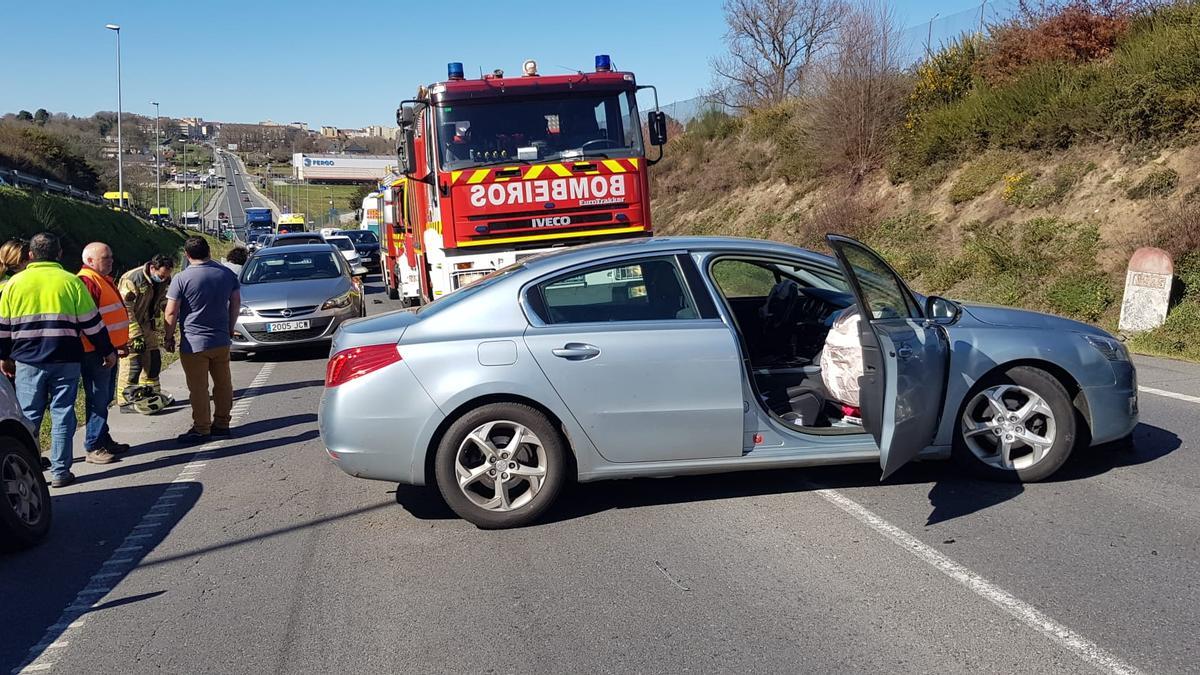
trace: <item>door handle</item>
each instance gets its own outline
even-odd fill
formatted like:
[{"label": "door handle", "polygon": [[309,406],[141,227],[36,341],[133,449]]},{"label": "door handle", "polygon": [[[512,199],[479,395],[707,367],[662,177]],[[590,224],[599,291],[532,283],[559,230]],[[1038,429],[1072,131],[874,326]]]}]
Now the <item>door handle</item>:
[{"label": "door handle", "polygon": [[571,342],[566,344],[561,348],[552,349],[552,352],[555,356],[569,360],[584,360],[594,358],[600,355],[601,351],[598,347],[584,343]]},{"label": "door handle", "polygon": [[897,348],[896,352],[896,356],[901,359],[908,359],[912,357],[914,353],[912,348],[906,344],[902,344]]}]

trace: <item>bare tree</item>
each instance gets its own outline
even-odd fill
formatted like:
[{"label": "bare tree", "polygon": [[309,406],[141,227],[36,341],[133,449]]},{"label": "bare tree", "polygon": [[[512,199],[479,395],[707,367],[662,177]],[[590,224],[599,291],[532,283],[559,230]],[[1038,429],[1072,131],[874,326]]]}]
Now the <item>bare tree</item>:
[{"label": "bare tree", "polygon": [[895,14],[882,0],[864,0],[839,24],[832,55],[819,66],[818,91],[806,100],[805,126],[808,149],[811,156],[825,163],[824,169],[844,173],[855,182],[882,162],[888,139],[903,118],[905,82],[901,64],[901,44]]},{"label": "bare tree", "polygon": [[715,103],[736,108],[749,108],[775,104],[800,94],[811,65],[819,54],[830,45],[846,7],[843,0],[725,0],[724,12],[728,30],[724,38],[729,50],[727,55],[713,60],[711,65],[716,77],[713,91],[709,96]]}]

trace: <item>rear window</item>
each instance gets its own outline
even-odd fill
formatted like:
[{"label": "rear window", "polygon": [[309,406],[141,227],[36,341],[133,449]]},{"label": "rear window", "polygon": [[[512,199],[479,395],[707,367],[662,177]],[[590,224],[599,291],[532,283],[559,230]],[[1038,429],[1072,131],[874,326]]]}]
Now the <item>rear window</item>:
[{"label": "rear window", "polygon": [[326,239],[326,242],[332,244],[340,250],[345,251],[350,251],[354,250],[354,246],[351,240],[345,237],[333,237]]},{"label": "rear window", "polygon": [[377,244],[379,241],[374,232],[367,230],[359,230],[357,231],[343,231],[341,234],[349,238],[356,244]]}]

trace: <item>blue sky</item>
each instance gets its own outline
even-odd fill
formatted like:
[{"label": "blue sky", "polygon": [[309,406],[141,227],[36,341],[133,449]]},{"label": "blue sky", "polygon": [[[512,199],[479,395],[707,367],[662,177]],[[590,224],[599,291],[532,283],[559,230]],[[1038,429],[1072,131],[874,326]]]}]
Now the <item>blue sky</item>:
[{"label": "blue sky", "polygon": [[[350,127],[392,123],[397,102],[412,95],[418,84],[444,79],[447,61],[464,61],[468,74],[500,68],[515,74],[525,58],[537,59],[544,73],[591,68],[595,53],[610,53],[617,67],[637,73],[640,83],[657,85],[662,102],[690,98],[710,83],[709,59],[722,51],[723,20],[720,1],[626,0],[545,2],[507,1],[410,2],[207,0],[200,2],[133,0],[16,0],[6,3],[0,34],[6,65],[0,72],[0,113],[39,108],[80,115],[116,108],[114,34],[102,27],[109,22],[121,24],[124,110],[153,115],[151,100],[159,100],[164,116],[197,116],[216,121],[258,122],[266,118]],[[912,41],[924,43],[929,17],[940,14],[933,28],[933,41],[978,22],[978,3],[967,0],[898,0],[894,5]]]}]

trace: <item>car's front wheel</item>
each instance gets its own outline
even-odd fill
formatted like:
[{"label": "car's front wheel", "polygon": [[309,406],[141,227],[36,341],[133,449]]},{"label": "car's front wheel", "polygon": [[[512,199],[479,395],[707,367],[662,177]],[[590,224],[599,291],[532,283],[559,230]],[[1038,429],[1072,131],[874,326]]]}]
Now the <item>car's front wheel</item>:
[{"label": "car's front wheel", "polygon": [[16,438],[6,435],[0,435],[0,550],[13,551],[29,547],[41,540],[49,530],[51,519],[51,500],[48,488],[43,478],[38,457]]},{"label": "car's front wheel", "polygon": [[530,406],[513,403],[496,403],[482,406],[463,415],[449,427],[439,443],[435,459],[435,473],[439,490],[449,507],[461,517],[482,528],[497,529],[526,525],[540,516],[556,498],[566,480],[567,465],[565,445],[559,432],[544,414]]},{"label": "car's front wheel", "polygon": [[1056,472],[1068,458],[1076,442],[1076,413],[1065,387],[1048,372],[1034,367],[1019,366],[983,380],[971,391],[960,414],[954,450],[956,457],[985,478],[1014,482],[1032,482],[1046,479]]}]

